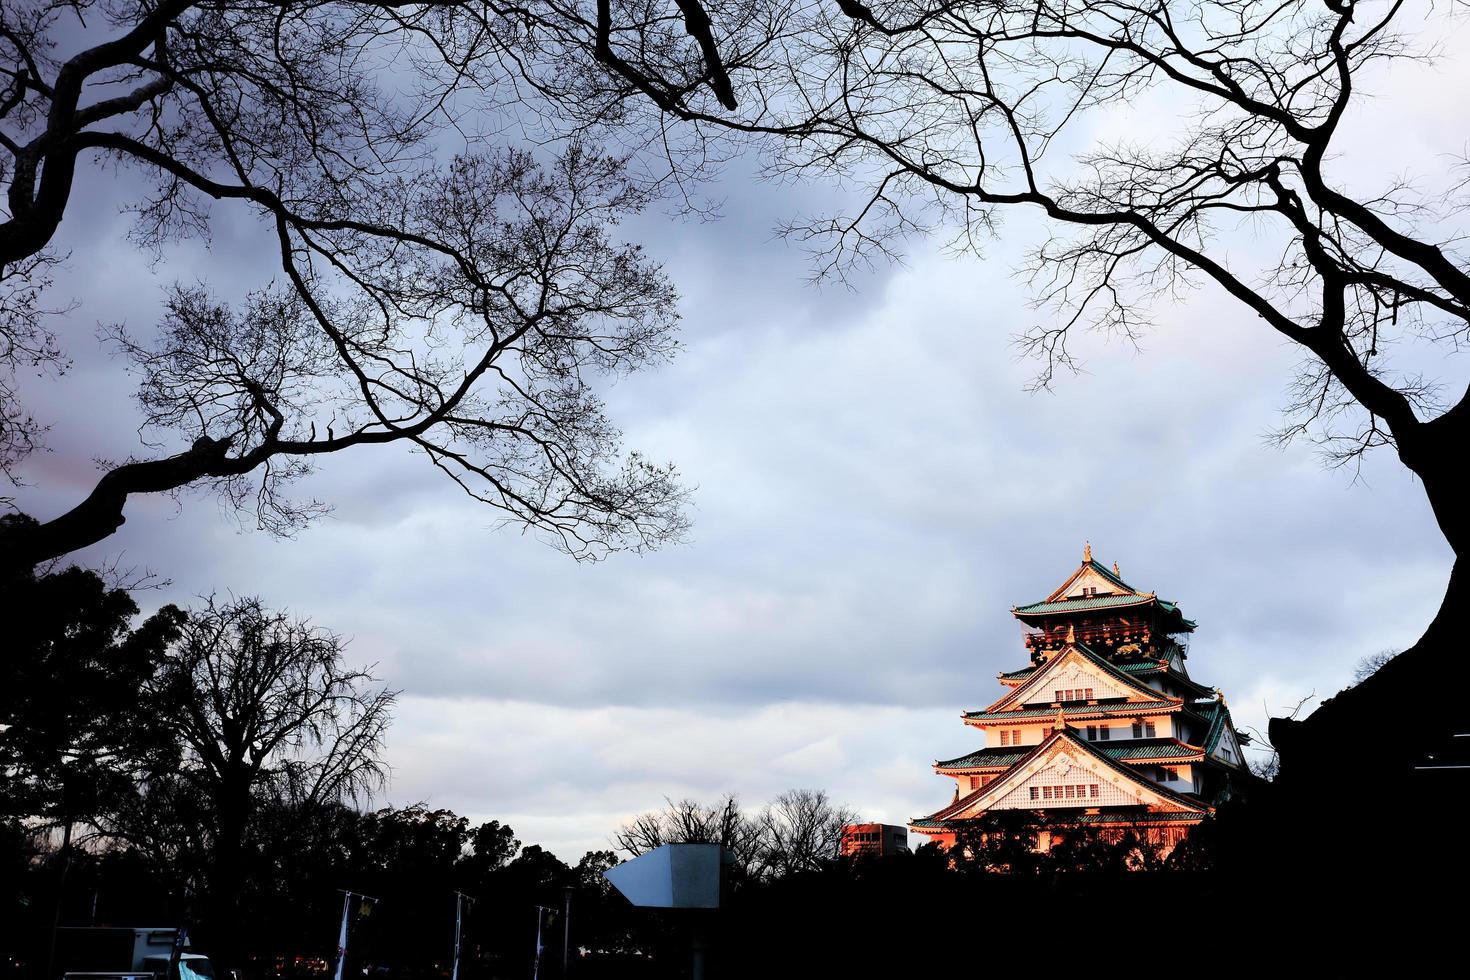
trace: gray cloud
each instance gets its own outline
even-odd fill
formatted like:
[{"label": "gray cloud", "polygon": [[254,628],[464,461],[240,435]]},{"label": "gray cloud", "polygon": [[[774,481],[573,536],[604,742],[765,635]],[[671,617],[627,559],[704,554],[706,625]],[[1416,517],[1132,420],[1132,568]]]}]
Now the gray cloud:
[{"label": "gray cloud", "polygon": [[[211,589],[260,594],[353,638],[351,653],[405,693],[390,743],[394,801],[421,800],[502,821],[567,857],[600,845],[624,817],[673,797],[735,791],[754,804],[792,785],[820,786],[876,818],[900,820],[935,808],[949,793],[928,762],[975,747],[957,714],[998,697],[994,675],[1023,661],[1011,605],[1043,597],[1078,563],[1084,538],[1134,584],[1176,600],[1201,624],[1190,658],[1195,677],[1224,688],[1240,721],[1253,726],[1307,694],[1335,692],[1361,656],[1411,643],[1440,599],[1450,560],[1419,490],[1388,455],[1371,460],[1359,481],[1319,468],[1307,447],[1266,448],[1294,353],[1208,289],[1164,310],[1143,351],[1088,342],[1086,372],[1039,396],[1021,392],[1035,365],[1015,362],[1006,338],[1038,320],[1009,271],[1042,227],[1017,213],[985,261],[953,261],[921,248],[907,267],[866,278],[860,292],[809,289],[802,256],[770,239],[775,218],[829,202],[828,193],[755,184],[734,173],[721,223],[674,223],[652,214],[626,229],[664,259],[685,294],[685,352],[671,365],[608,388],[609,407],[633,446],[678,462],[696,487],[691,541],[657,554],[581,567],[496,522],[418,459],[396,448],[337,455],[301,488],[338,506],[333,516],[289,541],[243,531],[208,498],[135,500],[122,533],[84,555],[148,565],[175,583],[143,601],[182,601]],[[67,332],[78,369],[59,381],[32,384],[33,404],[54,423],[54,454],[33,460],[21,506],[47,517],[82,495],[96,476],[89,459],[138,451],[126,378],[90,337],[99,319],[149,326],[165,281],[201,277],[233,294],[270,279],[274,258],[248,221],[224,214],[211,251],[180,246],[155,268],[124,245],[108,176],[85,187],[64,227],[73,273],[61,286],[82,300]],[[1428,102],[1396,123],[1420,141],[1453,110]]]}]

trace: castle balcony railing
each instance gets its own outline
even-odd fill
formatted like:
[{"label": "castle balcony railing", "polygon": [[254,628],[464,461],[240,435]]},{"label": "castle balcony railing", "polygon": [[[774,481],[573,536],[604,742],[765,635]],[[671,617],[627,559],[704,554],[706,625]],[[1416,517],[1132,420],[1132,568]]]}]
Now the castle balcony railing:
[{"label": "castle balcony railing", "polygon": [[[1144,626],[1123,626],[1116,623],[1092,626],[1073,626],[1071,632],[1077,641],[1090,646],[1112,648],[1131,643],[1147,648],[1156,638],[1151,630]],[[1030,627],[1022,628],[1022,640],[1025,647],[1033,652],[1048,648],[1056,649],[1066,642],[1068,630],[1054,628],[1046,632]]]}]

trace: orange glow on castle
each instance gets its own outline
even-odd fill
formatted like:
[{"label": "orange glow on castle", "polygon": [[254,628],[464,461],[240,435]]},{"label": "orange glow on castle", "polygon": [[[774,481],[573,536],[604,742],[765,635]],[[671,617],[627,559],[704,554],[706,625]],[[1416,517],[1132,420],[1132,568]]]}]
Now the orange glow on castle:
[{"label": "orange glow on castle", "polygon": [[963,713],[963,722],[984,734],[984,745],[967,755],[934,763],[936,773],[955,780],[953,802],[930,815],[910,822],[911,829],[949,847],[968,824],[996,811],[1035,810],[1045,827],[1038,846],[1047,847],[1052,832],[1065,828],[1089,828],[1111,837],[1129,831],[1170,848],[1235,790],[1245,773],[1242,744],[1248,740],[1234,729],[1223,695],[1192,680],[1186,668],[1188,637],[1196,627],[1174,604],[1127,585],[1115,563],[1110,570],[1093,559],[1089,543],[1077,570],[1045,600],[1011,609],[1023,626],[1028,665],[997,675],[1007,692],[985,709]]}]

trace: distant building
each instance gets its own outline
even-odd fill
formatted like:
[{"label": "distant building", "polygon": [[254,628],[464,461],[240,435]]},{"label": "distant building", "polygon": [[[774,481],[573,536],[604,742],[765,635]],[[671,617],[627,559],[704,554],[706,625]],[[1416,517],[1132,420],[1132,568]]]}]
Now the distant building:
[{"label": "distant building", "polygon": [[1094,560],[1088,544],[1080,567],[1044,601],[1011,609],[1022,624],[1030,663],[997,676],[1009,692],[985,709],[963,713],[964,723],[984,733],[984,746],[966,755],[934,763],[935,772],[956,781],[952,804],[910,824],[911,829],[949,847],[967,823],[998,810],[1037,810],[1045,827],[1039,845],[1046,848],[1054,831],[1070,827],[1099,828],[1108,836],[1131,830],[1171,848],[1239,785],[1245,772],[1241,745],[1247,739],[1235,731],[1223,696],[1192,679],[1185,668],[1187,637],[1196,627],[1174,604],[1125,584],[1115,563],[1110,571]]},{"label": "distant building", "polygon": [[908,829],[902,826],[873,823],[845,825],[842,830],[839,852],[844,857],[861,856],[884,856],[908,852]]}]

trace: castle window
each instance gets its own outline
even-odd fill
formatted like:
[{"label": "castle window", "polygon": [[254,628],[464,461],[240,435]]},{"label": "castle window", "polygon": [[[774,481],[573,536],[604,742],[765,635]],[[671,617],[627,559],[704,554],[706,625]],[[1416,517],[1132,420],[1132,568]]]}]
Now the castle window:
[{"label": "castle window", "polygon": [[971,791],[974,791],[978,789],[980,785],[980,781],[978,776],[969,776],[969,786]]},{"label": "castle window", "polygon": [[1156,737],[1156,729],[1155,724],[1151,721],[1144,721],[1144,732],[1146,737],[1151,738]]},{"label": "castle window", "polygon": [[1039,788],[1035,786],[1031,786],[1029,789],[1029,796],[1030,800],[1037,800],[1039,795]]},{"label": "castle window", "polygon": [[1000,746],[1009,746],[1009,730],[1002,729],[1000,732]]},{"label": "castle window", "polygon": [[1132,734],[1134,738],[1141,738],[1143,731],[1143,723],[1142,719],[1134,719],[1132,726]]},{"label": "castle window", "polygon": [[1021,729],[1012,729],[1012,745],[1021,745]]},{"label": "castle window", "polygon": [[1086,728],[1086,738],[1090,741],[1096,740],[1097,736],[1097,725],[1088,725]]},{"label": "castle window", "polygon": [[1090,701],[1094,699],[1094,688],[1085,688],[1085,699]]},{"label": "castle window", "polygon": [[1108,725],[1105,724],[1100,726],[1099,733],[1100,740],[1110,740],[1110,729]]},{"label": "castle window", "polygon": [[1099,795],[1099,784],[1090,784],[1090,796],[1093,798],[1097,798]]}]

